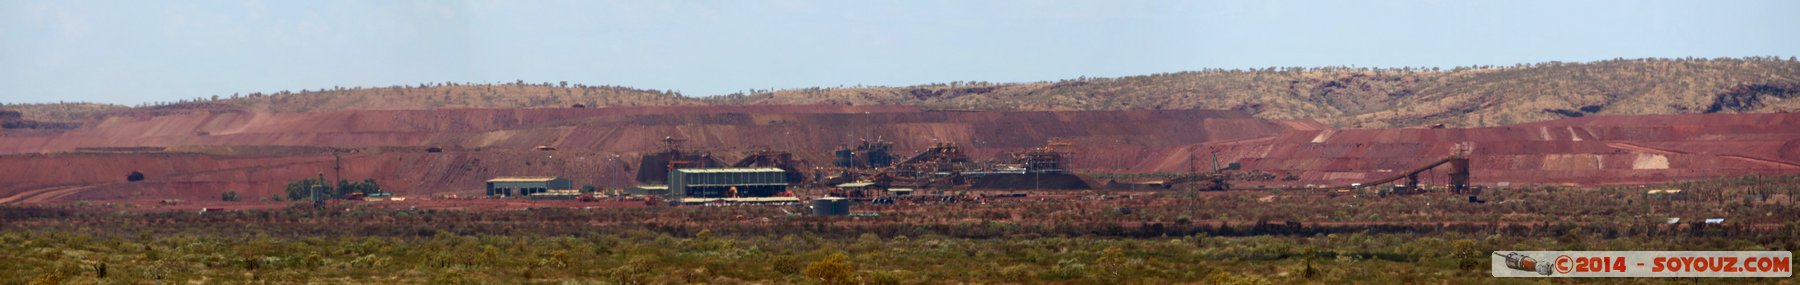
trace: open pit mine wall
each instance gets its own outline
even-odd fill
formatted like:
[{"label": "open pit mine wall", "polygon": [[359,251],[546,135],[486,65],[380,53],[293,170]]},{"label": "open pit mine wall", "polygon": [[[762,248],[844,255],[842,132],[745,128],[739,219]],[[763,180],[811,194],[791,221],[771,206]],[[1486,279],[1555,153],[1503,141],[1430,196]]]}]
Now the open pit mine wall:
[{"label": "open pit mine wall", "polygon": [[[829,151],[864,138],[891,140],[901,155],[941,142],[959,143],[976,159],[996,158],[1005,152],[1040,146],[1052,139],[1074,142],[1078,155],[1096,157],[1091,161],[1077,158],[1076,165],[1102,169],[1124,169],[1163,150],[1212,141],[1240,141],[1293,131],[1289,124],[1253,118],[1240,112],[1192,110],[1176,111],[985,112],[927,111],[889,107],[779,108],[755,110],[704,107],[644,112],[612,112],[607,109],[572,110],[568,109],[384,111],[294,113],[202,112],[156,116],[116,116],[90,122],[80,129],[44,136],[0,137],[0,175],[0,197],[40,200],[171,198],[209,199],[224,191],[237,191],[246,197],[262,198],[280,193],[285,183],[323,173],[334,179],[332,148],[354,149],[340,154],[346,179],[376,178],[388,189],[406,195],[445,193],[476,194],[487,177],[515,175],[559,175],[584,184],[612,187],[628,186],[640,155],[661,150],[663,137],[687,138],[684,148],[711,152],[729,162],[742,156],[742,151],[762,147],[790,151],[816,165],[829,164]],[[123,178],[132,171],[144,172],[148,180],[126,183]],[[443,152],[426,152],[428,146],[438,146]],[[533,150],[544,145],[556,150]]]},{"label": "open pit mine wall", "polygon": [[[28,154],[0,156],[0,179],[8,182],[0,187],[0,205],[12,197],[20,202],[131,199],[216,199],[223,191],[236,191],[247,199],[260,199],[282,194],[286,183],[323,174],[328,180],[338,175],[331,169],[339,161],[328,153],[277,155],[225,155],[194,153],[127,154],[123,153],[60,153],[56,154]],[[596,185],[626,185],[630,160],[599,153],[552,153],[501,150],[497,151],[429,153],[419,152],[370,152],[341,154],[342,177],[348,180],[378,179],[384,188],[405,195],[422,195],[442,193],[480,194],[483,181],[498,176],[527,175],[557,175]],[[146,180],[128,183],[124,177],[134,171],[143,173]]]},{"label": "open pit mine wall", "polygon": [[[742,157],[742,151],[760,147],[790,151],[815,165],[829,165],[829,152],[840,145],[879,138],[894,142],[896,153],[904,156],[938,142],[958,143],[977,160],[996,158],[1005,152],[1039,146],[1051,139],[1070,141],[1077,170],[1113,172],[1177,172],[1208,168],[1214,151],[1222,163],[1240,162],[1244,169],[1296,176],[1296,181],[1257,182],[1276,186],[1314,184],[1342,185],[1385,177],[1449,155],[1457,143],[1470,142],[1474,183],[1630,184],[1751,174],[1800,174],[1800,131],[1800,114],[1770,114],[1591,117],[1493,128],[1332,130],[1314,122],[1262,120],[1238,112],[1191,110],[1169,111],[983,112],[923,111],[906,107],[756,106],[590,109],[492,109],[302,113],[200,112],[181,114],[107,117],[63,133],[0,136],[0,203],[116,199],[216,199],[219,193],[232,190],[252,199],[279,194],[286,183],[322,173],[333,179],[332,165],[341,157],[344,179],[376,178],[388,189],[406,195],[479,194],[482,181],[495,176],[554,175],[609,188],[630,185],[640,155],[661,151],[664,136],[688,139],[683,148],[710,152],[728,162]],[[123,182],[130,171],[144,172],[146,181]],[[353,149],[333,157],[332,148]],[[426,152],[433,145],[443,152]]]},{"label": "open pit mine wall", "polygon": [[[1641,184],[1755,174],[1778,175],[1800,173],[1800,126],[1800,114],[1661,115],[1580,118],[1511,126],[1462,129],[1379,129],[1294,131],[1259,140],[1236,143],[1209,144],[1175,149],[1129,170],[1135,172],[1176,171],[1187,168],[1185,157],[1195,155],[1206,161],[1212,151],[1219,151],[1221,161],[1239,161],[1246,170],[1266,170],[1293,174],[1300,180],[1279,182],[1274,184],[1343,185],[1387,177],[1450,155],[1458,143],[1471,144],[1472,180],[1479,185],[1507,182],[1518,184]],[[1421,178],[1428,183],[1445,183],[1447,168]]]},{"label": "open pit mine wall", "polygon": [[1014,149],[1041,145],[1054,137],[1075,142],[1108,145],[1176,145],[1259,137],[1289,130],[1283,125],[1227,111],[966,112],[753,113],[684,111],[673,114],[619,115],[598,111],[577,113],[554,109],[526,110],[357,111],[322,113],[276,113],[210,112],[148,117],[112,117],[94,122],[80,129],[49,136],[0,137],[0,153],[68,152],[85,148],[142,146],[161,147],[192,146],[310,146],[347,148],[435,146],[470,149],[529,149],[544,145],[563,150],[580,150],[618,153],[658,151],[665,137],[685,138],[687,148],[701,150],[738,150],[757,146],[793,151],[810,159],[826,157],[832,148],[862,139],[894,141],[897,150],[921,150],[937,142],[954,142],[969,148],[993,148]]}]

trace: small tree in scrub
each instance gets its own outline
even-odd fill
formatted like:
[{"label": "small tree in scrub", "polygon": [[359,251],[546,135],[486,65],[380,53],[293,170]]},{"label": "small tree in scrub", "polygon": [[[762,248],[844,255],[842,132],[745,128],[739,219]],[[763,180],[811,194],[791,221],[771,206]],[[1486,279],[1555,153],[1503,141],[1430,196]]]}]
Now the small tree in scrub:
[{"label": "small tree in scrub", "polygon": [[383,193],[379,185],[375,179],[366,179],[359,182],[353,182],[346,180],[339,180],[338,191],[336,192],[338,197],[347,197],[347,195],[354,193],[361,193],[365,195],[380,193]]},{"label": "small tree in scrub", "polygon": [[335,187],[329,184],[324,184],[323,180],[316,178],[307,178],[288,184],[285,189],[289,200],[297,201],[308,200],[311,196],[311,188],[315,185],[325,185],[320,194],[323,198],[330,199],[344,197],[348,194],[355,193],[371,194],[380,193],[384,193],[375,179],[368,179],[358,182],[353,182],[346,180],[340,180]]},{"label": "small tree in scrub", "polygon": [[803,270],[803,274],[809,278],[816,280],[823,284],[835,285],[852,284],[853,282],[852,274],[854,269],[852,264],[848,261],[848,257],[844,254],[840,252],[838,253],[833,253],[819,260],[808,264]]},{"label": "small tree in scrub", "polygon": [[1479,250],[1475,241],[1466,239],[1460,239],[1453,242],[1451,257],[1456,263],[1459,269],[1467,271],[1478,269],[1481,263],[1481,258],[1487,257]]},{"label": "small tree in scrub", "polygon": [[286,186],[286,192],[289,200],[298,201],[311,199],[311,188],[315,185],[326,185],[320,195],[325,196],[329,196],[335,193],[330,185],[324,184],[323,180],[315,178],[309,178],[296,181],[291,183]]}]

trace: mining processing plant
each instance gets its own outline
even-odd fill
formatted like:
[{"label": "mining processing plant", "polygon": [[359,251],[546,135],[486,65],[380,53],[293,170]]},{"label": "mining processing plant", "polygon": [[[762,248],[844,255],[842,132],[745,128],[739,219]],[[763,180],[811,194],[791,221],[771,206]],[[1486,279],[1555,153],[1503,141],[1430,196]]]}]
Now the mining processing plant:
[{"label": "mining processing plant", "polygon": [[934,189],[1075,190],[1095,189],[1099,184],[1070,170],[1071,155],[1058,149],[1070,143],[1052,141],[1044,146],[1008,154],[1001,159],[976,162],[955,143],[938,143],[905,158],[893,156],[893,143],[879,139],[872,141],[864,140],[853,146],[843,146],[831,153],[832,163],[827,166],[816,166],[789,152],[760,148],[746,152],[742,158],[730,164],[720,163],[710,152],[682,149],[683,138],[665,137],[662,150],[642,156],[636,177],[639,184],[626,192],[633,194],[660,197],[672,202],[695,203],[719,201],[742,203],[791,202],[780,198],[797,196],[790,189],[823,189],[822,195],[864,201]]},{"label": "mining processing plant", "polygon": [[[1071,142],[1052,140],[1039,147],[1005,153],[992,160],[975,160],[956,143],[935,143],[909,156],[894,157],[894,143],[879,139],[841,146],[830,153],[831,165],[814,165],[793,153],[761,147],[743,152],[742,158],[728,164],[722,163],[710,152],[682,148],[683,138],[664,137],[661,150],[643,155],[636,176],[638,185],[628,189],[625,194],[663,200],[673,204],[729,203],[740,204],[801,202],[800,197],[836,197],[851,201],[886,202],[916,193],[952,191],[1099,190],[1138,190],[1161,191],[1175,189],[1206,191],[1231,190],[1233,180],[1264,181],[1275,179],[1273,174],[1240,171],[1236,162],[1220,165],[1217,152],[1213,152],[1211,168],[1202,170],[1197,167],[1184,174],[1159,180],[1143,181],[1110,180],[1103,184],[1088,176],[1072,170],[1075,157]],[[1459,144],[1450,156],[1383,178],[1336,188],[1315,186],[1304,188],[1367,193],[1377,197],[1426,193],[1433,190],[1420,180],[1433,174],[1440,168],[1448,166],[1446,192],[1469,195],[1469,202],[1478,202],[1479,189],[1469,187],[1469,145]],[[549,199],[576,194],[568,180],[556,177],[502,177],[487,181],[489,197],[520,196]],[[1190,165],[1199,166],[1196,158],[1190,158]]]}]

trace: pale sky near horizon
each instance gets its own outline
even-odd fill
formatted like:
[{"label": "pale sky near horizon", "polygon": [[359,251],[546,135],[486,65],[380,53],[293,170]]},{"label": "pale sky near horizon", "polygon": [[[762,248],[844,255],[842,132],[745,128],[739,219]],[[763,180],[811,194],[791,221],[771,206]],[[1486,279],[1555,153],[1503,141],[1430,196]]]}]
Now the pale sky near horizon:
[{"label": "pale sky near horizon", "polygon": [[1110,77],[1205,69],[1286,66],[1444,67],[1654,57],[1800,56],[1800,1],[855,1],[338,1],[62,1],[0,0],[0,103],[78,101],[129,104],[242,93],[358,86],[406,85],[427,82],[566,82],[679,91],[688,96],[720,95],[744,90],[867,85],[898,86],[955,81],[1026,82],[1088,77]]}]

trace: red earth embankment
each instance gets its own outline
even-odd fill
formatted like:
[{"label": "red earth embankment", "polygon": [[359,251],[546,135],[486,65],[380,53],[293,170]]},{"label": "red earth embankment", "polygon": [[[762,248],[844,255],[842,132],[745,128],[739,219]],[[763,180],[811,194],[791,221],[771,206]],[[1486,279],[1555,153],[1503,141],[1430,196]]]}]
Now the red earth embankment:
[{"label": "red earth embankment", "polygon": [[[476,194],[486,178],[516,175],[555,175],[602,187],[628,186],[640,154],[660,150],[663,137],[687,138],[685,148],[706,151],[731,162],[756,147],[789,151],[816,165],[828,164],[831,149],[863,139],[893,140],[897,154],[908,155],[940,141],[961,144],[977,160],[993,159],[1005,152],[1038,146],[1052,139],[1072,142],[1076,168],[1096,172],[1177,172],[1209,168],[1214,151],[1221,163],[1240,162],[1244,168],[1298,178],[1264,183],[1277,185],[1346,184],[1380,178],[1448,156],[1457,143],[1473,144],[1473,180],[1480,185],[1501,182],[1528,183],[1629,184],[1750,174],[1800,173],[1800,127],[1800,114],[1769,114],[1594,117],[1500,127],[1461,129],[1330,129],[1316,122],[1261,120],[1239,112],[1198,110],[1140,111],[1012,112],[929,111],[895,106],[736,106],[579,109],[485,109],[287,113],[208,111],[158,115],[119,115],[88,122],[78,129],[59,133],[0,137],[0,203],[88,200],[216,199],[223,191],[236,191],[249,200],[281,194],[285,183],[322,174],[335,178],[332,168],[341,159],[344,180],[378,179],[383,187],[402,195],[423,196],[445,193]],[[131,171],[144,172],[146,181],[124,182]],[[533,150],[546,145],[556,150]]]},{"label": "red earth embankment", "polygon": [[[117,116],[90,122],[81,129],[45,136],[0,137],[1,169],[0,197],[48,197],[63,200],[143,199],[210,199],[227,190],[254,199],[280,194],[285,183],[324,173],[335,180],[333,148],[339,148],[345,179],[376,178],[387,189],[409,196],[451,192],[478,193],[484,179],[508,175],[556,175],[603,187],[625,187],[641,154],[660,150],[663,137],[686,138],[686,148],[711,152],[729,161],[756,147],[786,150],[817,164],[829,163],[828,152],[839,146],[876,138],[892,141],[901,155],[941,142],[960,143],[976,159],[996,158],[1004,152],[1038,146],[1053,139],[1070,141],[1098,151],[1145,150],[1216,141],[1238,141],[1292,131],[1287,125],[1234,112],[1197,110],[1155,111],[997,112],[929,111],[898,107],[773,106],[765,107],[685,107],[622,109],[564,109],[377,111],[297,113],[200,112],[139,117]],[[1102,168],[1125,168],[1137,158],[1100,156],[1076,163]],[[83,189],[50,197],[31,193],[79,186]],[[137,170],[149,177],[145,181],[124,183],[125,175]],[[556,148],[550,151],[533,150],[540,145]],[[443,152],[426,152],[433,145]]]},{"label": "red earth embankment", "polygon": [[[1279,185],[1342,185],[1388,177],[1450,155],[1459,142],[1471,145],[1472,180],[1478,184],[1513,183],[1566,184],[1640,184],[1754,174],[1800,174],[1800,127],[1800,114],[1766,114],[1617,116],[1571,119],[1512,126],[1460,129],[1376,129],[1299,131],[1278,135],[1264,141],[1201,145],[1168,151],[1164,158],[1130,169],[1139,172],[1186,170],[1185,160],[1171,160],[1166,157],[1185,157],[1191,154],[1206,158],[1212,150],[1219,150],[1222,161],[1240,161],[1245,169],[1274,171],[1296,175],[1299,180],[1271,183]],[[1422,180],[1441,183],[1447,179],[1447,168]]]}]

